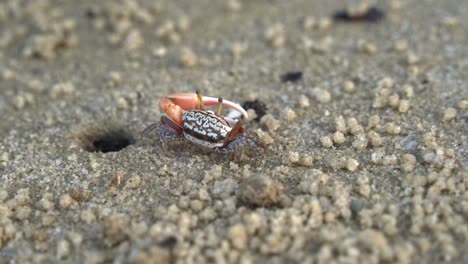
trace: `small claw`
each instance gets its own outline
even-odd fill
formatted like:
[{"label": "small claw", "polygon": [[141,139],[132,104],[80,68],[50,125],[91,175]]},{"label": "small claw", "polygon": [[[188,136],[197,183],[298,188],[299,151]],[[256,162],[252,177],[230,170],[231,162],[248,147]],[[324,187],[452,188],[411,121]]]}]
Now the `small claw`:
[{"label": "small claw", "polygon": [[184,109],[182,108],[177,104],[173,102],[171,98],[165,97],[159,102],[159,106],[162,111],[167,114],[168,117],[180,126],[182,126],[182,115],[184,111]]},{"label": "small claw", "polygon": [[[195,93],[175,93],[166,97],[169,99],[176,105],[183,109],[183,110],[200,109],[200,105],[218,105],[218,98],[205,96],[199,96]],[[244,118],[248,120],[248,115],[245,109],[238,104],[228,100],[222,100],[222,106],[228,108],[232,109],[241,113]],[[202,104],[200,104],[199,97],[202,101]]]},{"label": "small claw", "polygon": [[160,124],[158,123],[154,123],[152,124],[151,124],[144,129],[141,133],[142,136],[147,134],[158,128]]}]

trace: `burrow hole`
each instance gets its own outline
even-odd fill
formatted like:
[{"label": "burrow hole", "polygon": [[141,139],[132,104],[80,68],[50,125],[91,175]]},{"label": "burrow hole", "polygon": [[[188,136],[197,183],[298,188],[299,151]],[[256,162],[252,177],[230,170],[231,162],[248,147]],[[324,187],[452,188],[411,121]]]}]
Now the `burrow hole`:
[{"label": "burrow hole", "polygon": [[81,146],[87,151],[92,152],[100,152],[104,153],[120,151],[130,145],[135,143],[135,139],[129,131],[124,128],[114,125],[104,125],[101,127],[89,128],[82,131],[76,135],[76,137]]}]

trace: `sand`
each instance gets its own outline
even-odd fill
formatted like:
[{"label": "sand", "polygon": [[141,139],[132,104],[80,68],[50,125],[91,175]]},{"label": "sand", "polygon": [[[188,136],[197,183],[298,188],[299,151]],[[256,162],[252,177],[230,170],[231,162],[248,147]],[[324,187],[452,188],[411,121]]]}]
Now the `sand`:
[{"label": "sand", "polygon": [[[0,2],[0,263],[381,263],[466,263],[468,259],[468,157],[467,153],[468,69],[468,1],[378,1],[377,8],[383,12],[352,22],[341,13],[339,22],[332,15],[345,9],[354,15],[367,7],[356,1],[345,7],[342,1],[231,1],[91,1],[8,0]],[[160,119],[159,99],[174,92],[193,92],[198,89],[205,95],[223,98],[253,107],[245,130],[258,136],[264,148],[244,148],[232,155],[223,155],[183,142],[171,142],[161,147],[157,131],[143,136],[141,130]]]}]

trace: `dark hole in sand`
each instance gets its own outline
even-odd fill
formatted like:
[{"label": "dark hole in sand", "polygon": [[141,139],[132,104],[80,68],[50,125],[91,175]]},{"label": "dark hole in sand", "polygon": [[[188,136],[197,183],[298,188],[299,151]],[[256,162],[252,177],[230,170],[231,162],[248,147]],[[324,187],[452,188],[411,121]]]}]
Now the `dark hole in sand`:
[{"label": "dark hole in sand", "polygon": [[103,152],[103,153],[119,151],[132,144],[133,144],[133,137],[128,133],[122,130],[115,131],[110,131],[106,133],[95,139],[92,143],[95,152]]},{"label": "dark hole in sand", "polygon": [[299,71],[296,71],[292,72],[288,72],[284,74],[281,75],[280,78],[283,83],[288,82],[295,82],[300,81],[303,77],[303,72]]},{"label": "dark hole in sand", "polygon": [[265,103],[257,99],[253,100],[255,101],[245,101],[242,105],[243,108],[247,110],[249,109],[253,109],[255,112],[257,116],[257,117],[253,120],[258,121],[265,115],[268,108],[267,107]]},{"label": "dark hole in sand", "polygon": [[112,126],[107,127],[103,129],[99,128],[94,129],[92,128],[81,132],[78,136],[78,141],[80,142],[84,149],[90,152],[100,152],[104,153],[113,152],[119,151],[134,143],[135,140],[131,133],[124,129]]},{"label": "dark hole in sand", "polygon": [[168,236],[158,243],[159,246],[163,248],[167,248],[170,249],[174,248],[177,242],[177,238],[174,236]]},{"label": "dark hole in sand", "polygon": [[354,14],[352,13],[348,10],[342,10],[338,11],[333,15],[333,19],[336,21],[343,22],[373,22],[373,23],[381,21],[385,17],[385,13],[376,7],[369,7],[368,9],[360,13],[356,13]]}]

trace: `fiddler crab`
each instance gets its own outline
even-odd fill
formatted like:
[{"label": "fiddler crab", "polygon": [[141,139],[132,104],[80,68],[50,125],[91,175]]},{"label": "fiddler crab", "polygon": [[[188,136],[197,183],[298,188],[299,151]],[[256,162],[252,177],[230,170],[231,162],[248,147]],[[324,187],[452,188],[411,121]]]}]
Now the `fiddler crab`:
[{"label": "fiddler crab", "polygon": [[[257,154],[259,146],[263,146],[258,137],[255,133],[245,131],[243,119],[249,118],[246,110],[236,103],[220,98],[201,96],[197,89],[196,93],[180,93],[172,94],[161,99],[159,106],[164,113],[159,123],[154,123],[145,128],[142,133],[146,134],[154,130],[159,130],[159,137],[161,145],[165,146],[168,141],[174,141],[185,140],[203,148],[210,149],[219,153],[232,153],[237,152],[247,143]],[[223,116],[221,113],[223,106],[232,110],[227,116]],[[206,109],[209,105],[217,105],[216,112]]]}]

